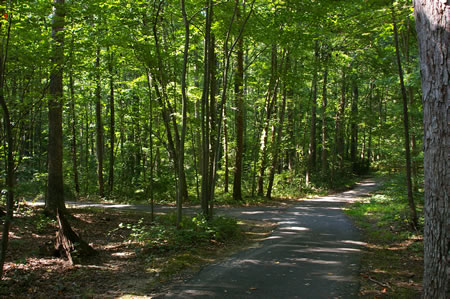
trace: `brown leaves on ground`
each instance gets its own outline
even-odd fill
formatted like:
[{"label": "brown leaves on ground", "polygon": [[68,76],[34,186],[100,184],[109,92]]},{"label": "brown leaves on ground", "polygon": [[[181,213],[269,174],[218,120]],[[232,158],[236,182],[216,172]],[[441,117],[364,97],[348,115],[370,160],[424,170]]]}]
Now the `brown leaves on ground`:
[{"label": "brown leaves on ground", "polygon": [[144,252],[141,244],[130,241],[130,230],[118,228],[120,223],[136,223],[143,218],[143,225],[151,225],[149,215],[143,212],[128,212],[109,210],[72,209],[69,221],[75,231],[98,252],[96,256],[83,260],[82,264],[72,265],[66,260],[50,256],[57,229],[56,222],[43,216],[40,210],[24,207],[15,216],[11,232],[4,278],[0,283],[0,297],[35,297],[39,298],[70,297],[119,297],[125,295],[148,295],[163,284],[174,280],[174,276],[183,277],[180,273],[187,269],[199,269],[202,264],[209,263],[250,243],[251,239],[259,239],[270,233],[274,224],[267,224],[244,222],[241,226],[250,232],[248,239],[237,244],[224,244],[217,242],[211,242],[201,248],[193,248],[184,252]]},{"label": "brown leaves on ground", "polygon": [[423,239],[417,237],[391,243],[381,242],[376,239],[369,240],[363,255],[361,263],[361,272],[360,281],[361,283],[360,296],[364,298],[421,298],[423,263]]}]

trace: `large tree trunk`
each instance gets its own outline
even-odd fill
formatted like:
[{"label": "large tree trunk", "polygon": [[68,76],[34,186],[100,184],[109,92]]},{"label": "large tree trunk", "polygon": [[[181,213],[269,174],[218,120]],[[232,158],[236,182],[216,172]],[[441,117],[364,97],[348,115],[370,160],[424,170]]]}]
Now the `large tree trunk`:
[{"label": "large tree trunk", "polygon": [[416,228],[418,224],[418,221],[416,209],[414,201],[412,189],[411,168],[410,144],[409,131],[409,123],[407,103],[408,102],[405,85],[404,86],[403,72],[401,64],[398,37],[397,25],[395,20],[394,9],[393,10],[393,23],[394,37],[396,53],[396,57],[400,81],[402,98],[403,102],[403,115],[404,133],[405,139],[404,143],[405,149],[406,171],[407,186],[408,200],[411,216],[412,224]]},{"label": "large tree trunk", "polygon": [[[234,173],[233,194],[233,199],[237,201],[242,201],[242,169],[244,149],[244,90],[243,86],[244,80],[244,71],[243,62],[244,58],[243,45],[243,38],[241,34],[237,44],[237,56],[235,76],[235,92],[236,114],[235,120],[236,134],[236,157]],[[240,4],[238,3],[237,17],[237,21],[241,22]],[[239,0],[235,1],[239,2]]]},{"label": "large tree trunk", "polygon": [[64,0],[54,0],[53,4],[52,31],[52,37],[53,43],[52,52],[52,72],[50,78],[50,97],[48,103],[48,119],[49,125],[48,148],[48,193],[45,204],[45,209],[47,213],[55,215],[58,208],[62,213],[65,209],[64,200],[63,175],[63,146],[62,142],[63,138],[62,131],[63,83],[64,47],[64,21],[65,15]]},{"label": "large tree trunk", "polygon": [[450,5],[448,1],[415,0],[415,8],[416,30],[418,34],[420,61],[422,76],[422,82],[424,121],[424,159],[425,193],[424,264],[423,298],[449,298],[448,277],[449,239],[449,193],[450,187],[449,166],[449,156],[450,88],[449,83],[450,73],[449,69],[450,63]]}]

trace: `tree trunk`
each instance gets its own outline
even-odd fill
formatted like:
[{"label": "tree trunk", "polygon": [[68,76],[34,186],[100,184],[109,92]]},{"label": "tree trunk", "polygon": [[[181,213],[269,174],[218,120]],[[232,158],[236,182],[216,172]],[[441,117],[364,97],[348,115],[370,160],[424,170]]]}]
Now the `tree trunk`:
[{"label": "tree trunk", "polygon": [[406,171],[408,201],[411,215],[412,225],[417,228],[418,222],[416,209],[414,201],[412,189],[411,170],[410,144],[409,131],[408,115],[407,100],[408,102],[406,91],[403,78],[403,72],[401,64],[399,47],[397,27],[395,19],[394,11],[392,8],[394,38],[396,51],[396,57],[400,81],[402,98],[403,102],[403,115],[404,133],[405,139],[404,143],[405,149]]},{"label": "tree trunk", "polygon": [[272,113],[277,96],[278,83],[277,56],[277,48],[276,44],[272,44],[272,72],[268,90],[266,99],[265,108],[265,118],[263,127],[263,131],[261,136],[260,149],[260,164],[258,177],[257,192],[258,196],[263,196],[264,188],[264,179],[267,161],[266,153],[267,151],[268,136],[269,130],[270,120],[272,117]]},{"label": "tree trunk", "polygon": [[63,76],[64,54],[64,21],[65,15],[64,0],[54,0],[53,5],[52,28],[52,37],[53,43],[52,52],[52,72],[50,78],[50,97],[48,103],[48,120],[49,124],[48,147],[48,195],[46,199],[45,208],[46,212],[52,215],[56,215],[56,210],[65,211],[64,199],[63,176],[63,145],[62,124],[63,90]]},{"label": "tree trunk", "polygon": [[[236,157],[234,173],[233,194],[233,199],[236,201],[242,201],[242,169],[244,150],[244,85],[243,87],[244,79],[244,72],[243,61],[244,59],[243,42],[242,34],[237,43],[237,57],[235,75],[235,102],[236,114],[235,118],[236,138]],[[238,2],[241,0],[236,0],[238,6],[237,15],[237,21],[240,22],[241,20],[240,4]]]},{"label": "tree trunk", "polygon": [[353,81],[353,95],[351,105],[351,129],[350,152],[350,159],[352,163],[354,172],[356,170],[357,160],[358,135],[358,104],[359,92],[357,83],[355,78]]},{"label": "tree trunk", "polygon": [[114,186],[114,163],[115,157],[114,153],[115,147],[115,103],[114,84],[113,61],[113,54],[111,51],[110,56],[109,70],[110,80],[110,101],[109,105],[110,111],[110,148],[109,167],[108,186],[110,196],[113,192]]},{"label": "tree trunk", "polygon": [[[13,133],[12,131],[13,127],[10,118],[10,114],[4,95],[5,90],[4,86],[5,76],[5,66],[7,49],[10,37],[11,20],[9,20],[8,31],[6,38],[6,47],[4,47],[4,39],[0,40],[0,105],[3,111],[3,120],[6,133],[7,150],[6,173],[7,196],[6,201],[6,215],[3,223],[2,236],[0,247],[0,280],[2,279],[3,275],[4,264],[6,259],[6,253],[9,241],[9,232],[13,217],[14,198],[15,176],[14,147]],[[4,10],[0,9],[0,15],[4,15]],[[4,1],[0,1],[0,5],[4,5]],[[2,29],[2,23],[0,23],[0,29]],[[3,49],[6,49],[5,53],[3,53]]]},{"label": "tree trunk", "polygon": [[58,208],[56,216],[58,224],[58,231],[56,234],[55,250],[57,250],[62,256],[66,256],[72,265],[78,262],[82,258],[94,255],[97,253],[93,248],[77,235],[72,229],[69,223],[65,217],[64,213],[60,213]]},{"label": "tree trunk", "polygon": [[[281,141],[282,141],[283,126],[286,107],[287,96],[287,92],[286,81],[283,86],[283,90],[282,101],[281,106],[279,110],[279,120],[275,134],[276,134],[276,138],[274,143],[272,145],[272,163],[269,176],[268,189],[267,187],[266,198],[271,199],[272,192],[274,180],[275,172],[278,167],[279,163],[280,153],[279,153]],[[286,69],[287,71],[289,68],[289,59],[287,56]]]},{"label": "tree trunk", "polygon": [[344,164],[344,129],[345,125],[344,122],[344,118],[346,102],[346,80],[345,67],[342,70],[342,77],[341,96],[340,100],[337,114],[336,119],[336,152],[338,163],[338,167],[340,172],[344,171],[343,170]]},{"label": "tree trunk", "polygon": [[328,73],[329,53],[325,52],[324,70],[323,79],[322,102],[321,113],[322,111],[322,145],[321,160],[321,164],[322,176],[325,178],[328,172],[328,163],[327,158],[328,154],[327,145],[327,123],[326,121],[327,115],[326,111],[327,107],[327,85]]},{"label": "tree trunk", "polygon": [[[178,177],[181,178],[184,172],[185,141],[187,121],[187,100],[188,102],[186,91],[186,77],[188,57],[189,45],[189,36],[190,38],[189,27],[190,25],[186,15],[185,4],[185,0],[180,0],[181,8],[185,29],[185,38],[183,60],[183,65],[181,77],[182,108],[182,124],[180,141],[180,145],[178,151],[178,156],[179,160],[178,165]],[[183,184],[180,178],[178,182],[177,201],[177,226],[181,225],[182,215],[182,208]]]},{"label": "tree trunk", "polygon": [[224,174],[224,193],[228,193],[229,191],[229,148],[228,137],[229,139],[227,120],[227,111],[226,107],[224,107],[223,116],[223,129],[224,133],[223,142],[224,149],[223,147],[224,153],[224,164],[225,162],[224,169],[225,173]]},{"label": "tree trunk", "polygon": [[308,160],[306,178],[306,185],[310,185],[309,184],[311,173],[315,170],[316,162],[316,133],[317,99],[317,84],[318,66],[319,60],[318,62],[319,52],[318,42],[317,39],[315,43],[314,58],[315,56],[314,63],[314,69],[312,85],[311,106],[310,134],[309,137]]},{"label": "tree trunk", "polygon": [[95,93],[96,101],[96,142],[97,164],[97,173],[99,192],[99,196],[103,198],[105,195],[104,190],[103,167],[103,153],[104,155],[103,146],[103,126],[101,112],[101,88],[100,65],[100,49],[98,46],[96,57],[96,89]]},{"label": "tree trunk", "polygon": [[71,47],[70,60],[69,83],[70,96],[71,106],[71,113],[72,113],[71,117],[72,145],[71,143],[72,149],[72,159],[74,184],[75,188],[76,196],[78,197],[80,193],[79,179],[78,168],[77,149],[76,132],[76,122],[75,99],[74,85],[73,74],[73,56],[74,38],[72,35]]},{"label": "tree trunk", "polygon": [[209,143],[210,145],[209,136],[209,123],[208,118],[209,108],[210,74],[210,68],[209,64],[210,62],[209,53],[211,37],[211,18],[212,0],[206,0],[206,4],[207,9],[206,16],[205,34],[204,45],[204,69],[203,92],[201,100],[201,124],[202,136],[201,140],[202,146],[201,156],[202,158],[201,173],[202,177],[201,184],[201,205],[202,211],[205,217],[208,217],[209,213],[209,200],[210,196],[209,175],[208,171],[209,169]]},{"label": "tree trunk", "polygon": [[431,298],[442,299],[450,297],[448,284],[449,234],[449,193],[450,187],[449,166],[449,126],[450,88],[449,83],[450,73],[449,69],[450,65],[450,4],[446,1],[415,0],[415,8],[416,30],[418,35],[420,62],[422,77],[422,82],[424,121],[424,155],[425,195],[424,260],[423,298]]}]

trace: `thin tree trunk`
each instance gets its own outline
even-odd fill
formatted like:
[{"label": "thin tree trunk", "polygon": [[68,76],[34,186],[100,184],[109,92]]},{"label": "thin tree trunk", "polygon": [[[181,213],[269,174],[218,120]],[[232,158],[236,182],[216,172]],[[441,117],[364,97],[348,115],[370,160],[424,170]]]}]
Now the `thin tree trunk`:
[{"label": "thin tree trunk", "polygon": [[339,172],[343,172],[344,162],[344,118],[346,102],[346,80],[345,67],[342,70],[342,77],[341,96],[340,100],[337,114],[336,119],[336,152],[338,163]]},{"label": "thin tree trunk", "polygon": [[[283,126],[286,107],[287,95],[287,89],[286,82],[283,86],[283,90],[282,101],[281,106],[279,110],[279,121],[277,125],[276,133],[274,132],[276,135],[275,141],[272,145],[272,163],[269,176],[268,185],[266,196],[268,199],[272,199],[272,194],[275,172],[278,167],[279,163],[279,159],[280,153],[279,153],[281,141],[283,130]],[[286,70],[290,69],[289,68],[289,57],[287,57]]]},{"label": "thin tree trunk", "polygon": [[407,185],[408,201],[410,210],[412,225],[417,228],[418,223],[417,214],[413,196],[412,188],[411,171],[410,143],[409,132],[408,114],[407,101],[408,101],[405,87],[403,77],[403,72],[401,64],[399,47],[397,26],[393,8],[392,10],[394,39],[396,51],[396,57],[400,81],[402,98],[403,102],[403,122],[404,126],[405,146],[406,173]]},{"label": "thin tree trunk", "polygon": [[228,135],[227,114],[226,110],[227,111],[226,107],[224,107],[223,114],[223,124],[224,136],[223,140],[224,150],[224,160],[225,166],[224,164],[225,169],[224,180],[224,193],[228,193],[229,191],[229,152]]},{"label": "thin tree trunk", "polygon": [[70,61],[69,81],[69,85],[71,105],[71,124],[72,142],[71,147],[72,145],[72,159],[73,171],[75,190],[77,199],[80,193],[79,179],[78,168],[77,149],[76,132],[76,122],[75,99],[74,85],[73,74],[73,49],[74,39],[72,35]]},{"label": "thin tree trunk", "polygon": [[316,166],[316,118],[317,112],[316,114],[317,106],[317,83],[319,56],[319,48],[317,39],[315,43],[314,58],[315,56],[314,63],[314,69],[312,86],[311,107],[310,133],[309,137],[308,160],[306,176],[306,185],[309,185],[310,177]]},{"label": "thin tree trunk", "polygon": [[352,163],[354,172],[356,170],[357,160],[357,156],[358,128],[358,120],[357,122],[358,114],[358,103],[359,93],[358,86],[355,78],[353,81],[353,95],[351,105],[351,122],[350,127],[351,125],[350,131],[351,129],[350,150],[350,159]]},{"label": "thin tree trunk", "polygon": [[[180,143],[178,155],[179,160],[178,165],[179,169],[178,170],[179,179],[183,176],[184,170],[184,155],[185,141],[187,122],[187,100],[188,102],[186,91],[186,77],[188,57],[189,45],[189,39],[190,35],[189,30],[189,22],[186,15],[185,4],[185,0],[180,0],[181,8],[185,29],[185,38],[183,63],[181,79],[182,106],[182,123]],[[178,183],[177,202],[177,226],[181,225],[182,215],[182,208],[183,184],[180,179]]]},{"label": "thin tree trunk", "polygon": [[449,199],[450,182],[449,171],[449,141],[450,135],[449,126],[450,88],[449,84],[450,72],[450,4],[446,1],[415,0],[415,16],[420,58],[420,64],[422,75],[422,92],[424,128],[424,178],[425,198],[424,211],[425,215],[424,236],[424,265],[423,298],[443,299],[449,297],[449,247],[450,243]]},{"label": "thin tree trunk", "polygon": [[[236,201],[242,201],[242,175],[243,169],[242,169],[244,150],[244,85],[243,87],[244,79],[244,68],[243,63],[244,59],[243,42],[243,36],[241,35],[237,44],[237,50],[235,78],[235,100],[236,114],[235,118],[236,138],[236,157],[234,172],[233,195],[233,199]],[[241,13],[239,0],[236,0],[238,6],[237,15],[237,21],[241,23]]]},{"label": "thin tree trunk", "polygon": [[[0,40],[0,105],[3,111],[3,119],[5,128],[7,147],[6,176],[7,193],[6,206],[6,215],[3,223],[2,236],[0,247],[0,280],[2,279],[4,267],[9,240],[9,232],[13,217],[14,198],[15,176],[14,147],[13,135],[10,114],[4,95],[5,70],[8,46],[10,38],[11,19],[9,19],[6,40],[6,45],[3,44],[4,40]],[[0,5],[4,5],[4,1],[0,1]],[[4,12],[3,8],[0,12],[2,16]],[[0,24],[0,29],[2,29],[2,24]]]},{"label": "thin tree trunk", "polygon": [[96,101],[96,142],[97,164],[97,174],[99,195],[102,199],[105,195],[104,190],[103,167],[103,126],[101,113],[101,88],[100,65],[100,49],[101,48],[97,47],[96,60],[96,89],[95,93]]},{"label": "thin tree trunk", "polygon": [[322,115],[322,144],[321,163],[322,177],[326,177],[328,170],[328,162],[327,158],[328,154],[327,145],[327,115],[326,111],[327,107],[327,87],[328,71],[329,55],[326,51],[325,54],[324,69],[323,78],[322,101],[322,105],[321,109]]},{"label": "thin tree trunk", "polygon": [[110,110],[110,146],[109,169],[108,184],[109,194],[112,195],[114,188],[114,163],[115,157],[114,153],[115,147],[115,98],[113,65],[113,59],[114,57],[112,51],[110,54],[109,70],[110,80],[110,96],[109,100],[110,100],[109,106]]},{"label": "thin tree trunk", "polygon": [[266,114],[265,117],[263,129],[263,132],[261,136],[260,149],[260,159],[261,163],[259,169],[257,191],[258,196],[263,196],[264,188],[264,179],[267,161],[266,153],[267,151],[268,136],[269,130],[270,120],[272,116],[273,107],[277,97],[278,82],[277,57],[277,47],[274,43],[272,46],[272,72],[270,81],[269,85],[268,94],[266,98],[265,109]]}]

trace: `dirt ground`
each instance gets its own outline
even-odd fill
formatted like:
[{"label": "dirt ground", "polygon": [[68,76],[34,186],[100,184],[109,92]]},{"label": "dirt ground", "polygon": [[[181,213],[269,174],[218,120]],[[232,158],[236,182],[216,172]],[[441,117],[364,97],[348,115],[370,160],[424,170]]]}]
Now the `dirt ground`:
[{"label": "dirt ground", "polygon": [[197,270],[205,264],[212,262],[254,242],[258,238],[270,232],[274,223],[241,222],[242,229],[246,230],[249,237],[237,243],[223,244],[214,241],[200,248],[194,248],[180,252],[143,252],[143,247],[129,240],[130,230],[118,229],[120,223],[136,223],[143,218],[143,225],[150,225],[149,214],[136,211],[126,211],[90,209],[70,209],[72,216],[69,220],[75,231],[97,251],[97,255],[84,260],[82,264],[72,265],[65,259],[51,256],[52,243],[56,233],[56,223],[47,218],[36,208],[24,207],[16,214],[11,230],[9,247],[5,265],[4,279],[0,283],[0,297],[5,298],[16,297],[51,298],[60,297],[73,298],[139,296],[150,294],[163,285]]}]

